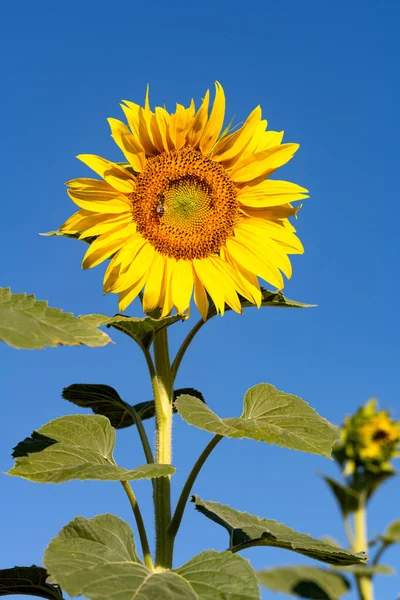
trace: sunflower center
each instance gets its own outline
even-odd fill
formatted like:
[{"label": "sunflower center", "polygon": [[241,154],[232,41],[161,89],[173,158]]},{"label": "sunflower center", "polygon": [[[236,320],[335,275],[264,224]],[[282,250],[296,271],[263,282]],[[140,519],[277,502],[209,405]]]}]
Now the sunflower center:
[{"label": "sunflower center", "polygon": [[161,253],[176,259],[186,259],[203,258],[218,253],[228,237],[232,235],[238,216],[237,194],[235,186],[221,165],[189,147],[178,150],[165,153],[149,159],[143,172],[138,176],[135,192],[131,194],[132,212],[139,233],[144,237]]}]

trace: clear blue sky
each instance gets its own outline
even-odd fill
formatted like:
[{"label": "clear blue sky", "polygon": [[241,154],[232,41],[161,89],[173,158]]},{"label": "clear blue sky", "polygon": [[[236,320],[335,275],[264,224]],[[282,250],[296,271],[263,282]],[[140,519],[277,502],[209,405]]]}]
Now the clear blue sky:
[{"label": "clear blue sky", "polygon": [[[241,121],[259,102],[273,129],[284,129],[286,141],[300,142],[301,148],[294,161],[282,170],[282,176],[312,190],[299,215],[298,230],[307,251],[293,260],[294,274],[284,291],[289,298],[318,304],[318,308],[303,311],[249,310],[243,315],[214,319],[202,330],[183,364],[178,384],[200,388],[211,406],[221,416],[240,415],[243,392],[262,380],[302,397],[335,424],[371,396],[378,396],[383,407],[396,411],[399,419],[399,221],[398,148],[400,115],[398,29],[400,6],[397,0],[278,1],[218,2],[135,2],[15,0],[3,3],[0,10],[2,148],[1,283],[16,292],[26,291],[74,313],[116,313],[116,296],[101,296],[102,266],[84,273],[79,267],[85,244],[69,240],[39,237],[37,233],[57,228],[74,210],[62,182],[89,173],[74,157],[81,152],[122,160],[109,135],[106,117],[121,117],[120,100],[142,101],[146,82],[150,82],[152,103],[187,103],[193,95],[198,100],[217,78],[226,87],[229,114]],[[337,510],[317,472],[336,474],[335,465],[327,460],[250,441],[221,442],[194,488],[201,497],[277,520],[316,537],[328,534],[344,542]],[[140,351],[128,340],[114,333],[115,344],[102,349],[62,348],[31,352],[13,350],[1,344],[3,427],[0,443],[1,471],[11,468],[10,450],[18,441],[52,418],[77,411],[59,397],[63,387],[79,381],[112,384],[128,402],[150,399],[151,393]],[[110,510],[131,522],[129,507],[118,483],[76,482],[55,486],[39,485],[2,476],[0,480],[2,502],[0,566],[38,563],[50,538],[76,515],[93,516]],[[225,549],[226,532],[189,508],[177,546],[176,565],[205,548]],[[176,491],[209,437],[175,419],[174,461],[179,470],[173,483]],[[399,479],[388,482],[370,506],[370,535],[375,535],[390,520],[399,516]],[[263,548],[246,551],[255,567],[308,562],[299,555]],[[125,467],[144,463],[133,429],[119,435],[117,457]],[[399,576],[378,578],[378,600],[394,600],[399,590]],[[150,485],[140,481],[135,486],[146,520],[150,521]],[[400,547],[387,552],[387,563],[400,564]],[[185,326],[175,326],[171,347],[176,348]],[[140,315],[136,304],[130,314]]]}]

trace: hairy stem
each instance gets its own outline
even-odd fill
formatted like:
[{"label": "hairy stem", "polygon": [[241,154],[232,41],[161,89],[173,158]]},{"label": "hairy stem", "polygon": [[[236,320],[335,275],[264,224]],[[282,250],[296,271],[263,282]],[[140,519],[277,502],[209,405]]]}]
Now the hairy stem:
[{"label": "hairy stem", "polygon": [[[154,342],[155,372],[152,381],[156,412],[156,463],[163,464],[171,464],[172,450],[172,376],[169,356],[167,332],[166,328],[156,334]],[[156,539],[156,566],[168,569],[172,567],[173,541],[168,531],[171,519],[171,493],[169,477],[161,477],[154,480],[153,492],[155,511]]]},{"label": "hairy stem", "polygon": [[126,408],[130,413],[134,421],[137,428],[145,455],[148,464],[154,463],[154,459],[153,455],[148,438],[148,437],[144,428],[142,420],[139,414],[132,405]]},{"label": "hairy stem", "polygon": [[[366,500],[365,493],[361,492],[358,507],[354,514],[354,538],[352,546],[352,550],[355,552],[366,552],[368,549],[366,516]],[[356,575],[356,582],[360,600],[374,600],[374,593],[372,579],[370,575]]]},{"label": "hairy stem", "polygon": [[146,532],[143,520],[140,509],[133,491],[128,481],[120,481],[125,491],[131,505],[133,511],[137,526],[142,549],[145,565],[151,570],[155,569],[152,560],[150,551]]},{"label": "hairy stem", "polygon": [[190,473],[180,495],[172,520],[169,528],[169,532],[173,539],[175,538],[179,529],[187,502],[195,481],[200,471],[211,452],[221,440],[224,437],[220,435],[215,435],[203,451],[197,460]]},{"label": "hairy stem", "polygon": [[190,344],[194,338],[197,333],[206,322],[200,319],[189,332],[188,334],[182,343],[178,351],[172,364],[172,381],[174,381],[176,377],[178,371],[182,360]]}]

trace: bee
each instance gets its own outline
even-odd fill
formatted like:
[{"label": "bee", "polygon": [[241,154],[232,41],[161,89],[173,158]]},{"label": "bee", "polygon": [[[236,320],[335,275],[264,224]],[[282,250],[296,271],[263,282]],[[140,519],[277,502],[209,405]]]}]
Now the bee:
[{"label": "bee", "polygon": [[160,217],[162,217],[165,211],[164,202],[165,199],[163,194],[160,194],[159,199],[159,201],[156,208],[157,215]]}]

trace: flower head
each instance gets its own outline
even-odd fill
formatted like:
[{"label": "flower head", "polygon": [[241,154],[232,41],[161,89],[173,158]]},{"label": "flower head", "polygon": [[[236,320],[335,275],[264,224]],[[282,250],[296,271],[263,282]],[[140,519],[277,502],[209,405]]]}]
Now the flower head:
[{"label": "flower head", "polygon": [[350,474],[359,469],[375,473],[387,471],[392,471],[391,460],[397,456],[400,442],[400,422],[392,420],[388,412],[378,410],[377,400],[372,399],[359,409],[353,416],[346,418],[342,430],[341,439],[335,448],[334,453],[336,458],[344,467],[345,474]]},{"label": "flower head", "polygon": [[222,315],[226,304],[241,313],[239,295],[259,306],[262,301],[258,276],[280,289],[284,286],[282,274],[291,277],[291,266],[288,255],[304,252],[289,218],[299,210],[290,203],[306,198],[307,190],[293,183],[268,179],[272,173],[290,160],[298,148],[297,144],[282,144],[283,132],[266,131],[267,121],[262,119],[260,107],[256,107],[239,129],[222,131],[225,114],[225,98],[222,86],[216,82],[216,95],[210,111],[208,90],[197,112],[193,100],[187,109],[178,103],[172,115],[160,106],[151,110],[147,92],[144,107],[126,100],[122,106],[128,125],[116,119],[109,119],[112,137],[125,156],[127,163],[114,163],[97,156],[85,154],[77,157],[103,179],[78,178],[68,182],[70,198],[81,208],[59,229],[62,234],[75,235],[92,242],[83,260],[83,268],[93,267],[111,257],[104,278],[104,291],[119,293],[119,309],[124,310],[144,288],[143,307],[145,313],[159,307],[165,316],[174,308],[181,314],[190,308],[191,294],[204,319],[208,313],[208,295]]}]

